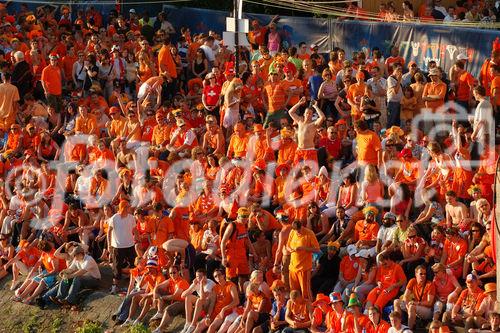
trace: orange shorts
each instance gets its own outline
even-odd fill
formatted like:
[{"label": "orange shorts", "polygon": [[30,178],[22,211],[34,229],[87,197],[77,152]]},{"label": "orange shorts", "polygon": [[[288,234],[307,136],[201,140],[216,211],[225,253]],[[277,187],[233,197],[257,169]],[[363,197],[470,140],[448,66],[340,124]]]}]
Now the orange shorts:
[{"label": "orange shorts", "polygon": [[318,161],[317,150],[315,149],[297,149],[295,153],[295,157],[294,162],[296,164],[305,161],[314,161],[317,165]]},{"label": "orange shorts", "polygon": [[244,257],[227,257],[228,265],[228,267],[226,267],[226,275],[229,279],[250,274],[250,269],[248,261],[246,257],[246,255],[242,256]]}]

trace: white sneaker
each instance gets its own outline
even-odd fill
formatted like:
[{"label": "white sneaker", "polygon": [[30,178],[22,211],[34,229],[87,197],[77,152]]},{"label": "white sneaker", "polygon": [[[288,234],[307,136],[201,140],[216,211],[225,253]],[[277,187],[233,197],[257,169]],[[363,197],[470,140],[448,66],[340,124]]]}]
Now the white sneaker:
[{"label": "white sneaker", "polygon": [[157,320],[162,318],[163,316],[163,314],[159,312],[155,312],[157,313],[153,315],[150,320],[151,321]]},{"label": "white sneaker", "polygon": [[156,329],[151,332],[153,333],[161,333],[161,329],[160,328],[156,328]]},{"label": "white sneaker", "polygon": [[121,327],[125,327],[133,324],[133,320],[132,320],[128,318],[127,319],[121,326]]},{"label": "white sneaker", "polygon": [[179,333],[186,333],[186,332],[190,326],[190,324],[186,322],[181,332]]},{"label": "white sneaker", "polygon": [[116,285],[112,285],[111,289],[110,294],[114,295],[117,294],[117,287]]},{"label": "white sneaker", "polygon": [[187,328],[187,329],[185,333],[191,333],[195,331],[195,327],[191,325]]}]

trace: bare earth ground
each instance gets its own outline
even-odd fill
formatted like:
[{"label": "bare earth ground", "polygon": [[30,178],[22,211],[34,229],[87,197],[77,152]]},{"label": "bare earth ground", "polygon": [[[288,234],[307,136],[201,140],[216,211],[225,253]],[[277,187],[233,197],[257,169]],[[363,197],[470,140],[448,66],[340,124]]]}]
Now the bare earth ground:
[{"label": "bare earth ground", "polygon": [[[45,310],[41,310],[38,306],[30,306],[20,303],[14,302],[10,300],[13,294],[9,289],[10,285],[10,278],[5,278],[0,283],[0,333],[72,333],[87,320],[93,321],[102,325],[103,331],[120,333],[130,332],[130,328],[122,329],[113,327],[112,315],[119,306],[123,298],[119,296],[109,294],[111,276],[111,272],[109,268],[105,268],[100,270],[103,274],[103,280],[109,281],[107,285],[103,285],[103,288],[90,294],[83,303],[83,310],[79,312],[70,311],[50,306]],[[167,332],[179,332],[183,328],[185,320],[183,317],[176,317]],[[149,317],[155,312],[150,311]]]}]

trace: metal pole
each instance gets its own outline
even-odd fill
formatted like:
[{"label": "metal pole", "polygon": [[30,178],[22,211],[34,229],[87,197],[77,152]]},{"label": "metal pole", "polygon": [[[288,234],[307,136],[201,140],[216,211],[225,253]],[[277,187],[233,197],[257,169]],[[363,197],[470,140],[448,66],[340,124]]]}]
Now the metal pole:
[{"label": "metal pole", "polygon": [[242,0],[234,0],[234,8],[235,28],[235,76],[239,78],[239,46],[238,25],[241,14],[240,1]]}]

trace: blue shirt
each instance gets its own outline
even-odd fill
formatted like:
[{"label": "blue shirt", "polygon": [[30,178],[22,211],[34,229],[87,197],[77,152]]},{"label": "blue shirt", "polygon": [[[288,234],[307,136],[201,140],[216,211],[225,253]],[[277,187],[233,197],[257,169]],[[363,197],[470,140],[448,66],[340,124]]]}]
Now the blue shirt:
[{"label": "blue shirt", "polygon": [[318,99],[318,95],[319,89],[323,81],[321,75],[317,74],[316,75],[312,75],[308,80],[308,83],[310,94],[311,99],[317,100]]}]

